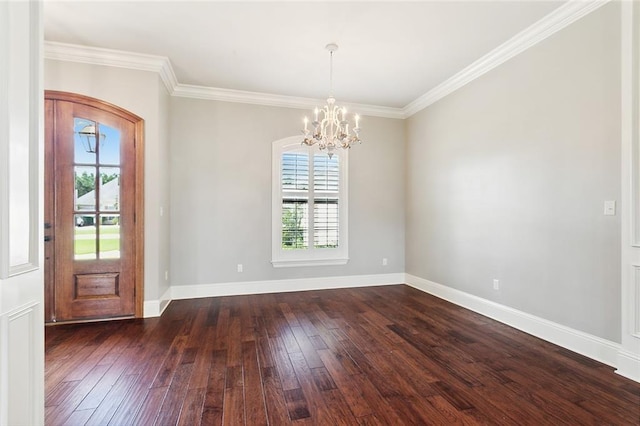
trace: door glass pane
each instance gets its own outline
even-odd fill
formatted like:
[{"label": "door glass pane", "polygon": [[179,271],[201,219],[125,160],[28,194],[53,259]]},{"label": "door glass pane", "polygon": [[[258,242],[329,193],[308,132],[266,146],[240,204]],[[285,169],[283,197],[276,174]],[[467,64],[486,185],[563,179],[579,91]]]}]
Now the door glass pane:
[{"label": "door glass pane", "polygon": [[120,202],[121,196],[120,189],[121,163],[120,159],[121,135],[119,130],[91,120],[75,117],[74,122],[74,256],[75,260],[120,259]]},{"label": "door glass pane", "polygon": [[120,215],[116,214],[102,214],[100,217],[100,232],[99,257],[102,259],[115,259],[120,258]]},{"label": "door glass pane", "polygon": [[101,211],[118,211],[120,208],[119,204],[120,200],[120,167],[100,167],[99,171],[100,175],[100,189],[99,193],[100,203],[99,203]]},{"label": "door glass pane", "polygon": [[74,162],[84,164],[96,164],[95,136],[95,122],[82,118],[74,117]]},{"label": "door glass pane", "polygon": [[96,176],[96,168],[88,166],[74,166],[75,197],[74,209],[77,211],[94,211],[96,208],[96,196],[95,192]]},{"label": "door glass pane", "polygon": [[100,134],[101,139],[99,155],[99,160],[100,164],[115,165],[120,165],[120,147],[121,143],[120,138],[120,130],[107,126],[103,124],[99,124]]},{"label": "door glass pane", "polygon": [[74,217],[74,258],[77,260],[89,260],[97,258],[97,252],[96,248],[97,244],[96,236],[95,215],[84,215],[76,214]]}]

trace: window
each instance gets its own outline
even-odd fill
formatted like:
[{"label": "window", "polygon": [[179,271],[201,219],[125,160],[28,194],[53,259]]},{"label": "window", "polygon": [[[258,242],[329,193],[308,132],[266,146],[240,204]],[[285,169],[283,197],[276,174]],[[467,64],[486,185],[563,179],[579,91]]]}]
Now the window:
[{"label": "window", "polygon": [[346,182],[348,158],[347,151],[335,152],[332,158],[315,148],[301,145],[299,137],[291,137],[273,143],[272,245],[272,262],[275,267],[325,265],[339,265],[348,262],[347,239],[347,186]]}]

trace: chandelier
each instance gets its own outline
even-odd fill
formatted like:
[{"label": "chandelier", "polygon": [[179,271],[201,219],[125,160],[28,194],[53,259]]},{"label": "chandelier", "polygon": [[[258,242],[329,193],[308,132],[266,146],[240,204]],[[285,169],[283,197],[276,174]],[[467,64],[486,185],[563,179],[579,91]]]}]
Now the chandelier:
[{"label": "chandelier", "polygon": [[304,139],[301,144],[312,146],[317,144],[320,150],[326,150],[330,159],[332,157],[336,148],[341,148],[345,149],[349,148],[354,144],[360,143],[359,134],[360,131],[359,122],[360,117],[356,114],[354,116],[354,125],[352,125],[350,130],[350,124],[347,120],[347,113],[346,108],[336,105],[336,101],[333,95],[333,53],[338,50],[338,45],[331,43],[325,47],[330,53],[330,93],[326,104],[321,110],[316,107],[314,111],[314,119],[309,129],[309,119],[305,116],[303,129]]}]

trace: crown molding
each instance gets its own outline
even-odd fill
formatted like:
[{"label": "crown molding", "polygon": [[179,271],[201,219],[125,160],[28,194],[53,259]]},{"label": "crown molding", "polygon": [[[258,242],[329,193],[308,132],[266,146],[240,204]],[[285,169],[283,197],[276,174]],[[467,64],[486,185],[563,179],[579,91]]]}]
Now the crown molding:
[{"label": "crown molding", "polygon": [[135,53],[123,51],[56,42],[44,41],[44,57],[48,59],[116,67],[137,70],[154,72],[158,73],[169,93],[173,93],[174,89],[178,84],[178,82],[168,57]]},{"label": "crown molding", "polygon": [[[172,95],[182,97],[221,101],[290,108],[303,109],[312,109],[320,104],[324,104],[325,100],[321,99],[307,98],[237,90],[182,84],[178,84]],[[357,112],[362,115],[401,119],[404,118],[403,113],[401,108],[397,108],[353,103],[341,103],[346,107]]]},{"label": "crown molding", "polygon": [[611,0],[595,0],[589,1],[571,0],[555,10],[476,61],[431,90],[402,108],[403,118],[407,118],[429,106],[522,52],[547,38],[588,14],[606,4]]},{"label": "crown molding", "polygon": [[[182,84],[178,82],[170,61],[167,57],[55,42],[45,41],[44,46],[45,58],[58,60],[157,72],[170,95],[182,97],[301,109],[313,108],[325,100],[237,90]],[[588,14],[606,4],[611,0],[571,0],[566,3],[431,90],[402,108],[379,106],[353,103],[344,105],[349,108],[358,111],[361,115],[400,119],[408,118],[500,65],[508,60],[552,35]]]},{"label": "crown molding", "polygon": [[[135,53],[124,51],[48,41],[44,41],[45,58],[56,60],[108,66],[155,72],[159,74],[169,94],[173,96],[270,106],[305,109],[312,108],[325,101],[316,99],[219,88],[182,84],[178,82],[170,61],[167,57]],[[351,103],[344,106],[357,111],[362,115],[401,119],[404,118],[402,109],[390,107]]]}]

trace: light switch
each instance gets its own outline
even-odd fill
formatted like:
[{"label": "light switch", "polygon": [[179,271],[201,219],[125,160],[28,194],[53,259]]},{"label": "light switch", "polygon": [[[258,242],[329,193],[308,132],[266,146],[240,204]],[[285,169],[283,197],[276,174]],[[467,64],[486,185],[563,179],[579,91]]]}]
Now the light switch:
[{"label": "light switch", "polygon": [[608,215],[612,216],[616,214],[616,203],[615,199],[610,201],[605,201],[604,204],[604,215]]}]

